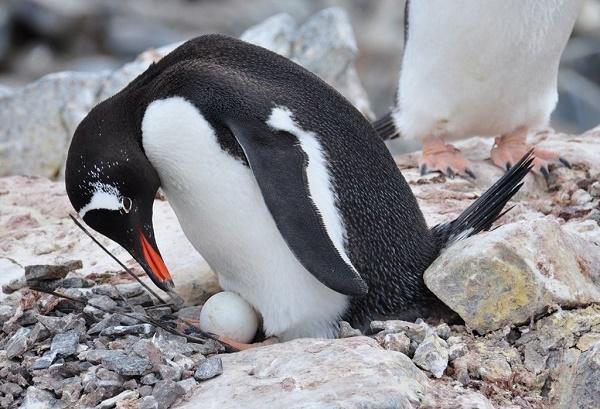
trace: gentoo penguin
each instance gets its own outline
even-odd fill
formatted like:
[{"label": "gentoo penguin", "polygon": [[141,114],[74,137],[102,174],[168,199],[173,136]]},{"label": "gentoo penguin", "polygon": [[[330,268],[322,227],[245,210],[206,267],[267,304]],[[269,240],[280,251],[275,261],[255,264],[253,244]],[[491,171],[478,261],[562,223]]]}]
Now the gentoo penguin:
[{"label": "gentoo penguin", "polygon": [[[385,140],[400,136],[423,142],[423,154],[419,164],[422,173],[437,171],[453,176],[457,174],[467,174],[474,177],[468,162],[454,146],[445,142],[476,136],[497,136],[491,152],[491,160],[498,166],[506,170],[532,148],[527,142],[528,133],[541,130],[548,125],[550,115],[557,102],[557,78],[560,57],[572,30],[581,5],[581,0],[460,0],[450,1],[442,0],[406,1],[405,12],[405,41],[395,105],[391,111],[375,122],[374,126]],[[534,170],[548,177],[548,162],[558,160],[569,166],[556,152],[535,148]]]},{"label": "gentoo penguin", "polygon": [[372,319],[390,316],[409,318],[447,314],[449,310],[425,287],[422,274],[448,243],[488,228],[520,185],[532,159],[525,158],[481,197],[455,221],[429,229],[409,187],[381,139],[361,113],[326,83],[293,62],[266,49],[220,35],[205,35],[185,43],[141,74],[119,93],[96,106],[78,126],[69,149],[66,167],[66,188],[70,201],[86,224],[125,247],[161,289],[168,289],[173,285],[155,242],[152,223],[152,201],[159,186],[163,189],[187,237],[215,271],[222,289],[241,294],[262,316],[264,334],[286,340],[298,337],[334,337],[340,317],[360,326]]}]

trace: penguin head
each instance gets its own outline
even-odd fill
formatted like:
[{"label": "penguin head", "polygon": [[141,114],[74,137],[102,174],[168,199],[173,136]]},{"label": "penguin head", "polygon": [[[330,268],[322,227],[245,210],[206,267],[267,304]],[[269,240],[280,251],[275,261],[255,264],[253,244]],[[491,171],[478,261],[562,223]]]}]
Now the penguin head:
[{"label": "penguin head", "polygon": [[86,224],[98,232],[118,243],[132,255],[159,288],[169,292],[173,286],[171,276],[156,245],[152,220],[152,209],[155,196],[160,184],[158,174],[146,157],[141,146],[141,131],[126,110],[115,101],[108,100],[94,108],[76,129],[68,153],[65,172],[65,181],[67,193],[72,205]]}]

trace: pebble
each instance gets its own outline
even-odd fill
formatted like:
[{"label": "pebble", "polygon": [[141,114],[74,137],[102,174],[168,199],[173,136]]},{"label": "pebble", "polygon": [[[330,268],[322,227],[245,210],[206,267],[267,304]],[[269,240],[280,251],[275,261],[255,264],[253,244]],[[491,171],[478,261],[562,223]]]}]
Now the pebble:
[{"label": "pebble", "polygon": [[600,181],[595,181],[597,182],[592,183],[589,188],[589,193],[595,198],[600,198]]},{"label": "pebble", "polygon": [[177,399],[185,394],[185,390],[182,386],[171,380],[162,380],[157,383],[154,387],[152,395],[155,399],[158,405],[158,409],[165,409],[170,407]]},{"label": "pebble", "polygon": [[171,365],[160,365],[159,367],[159,371],[160,375],[163,380],[168,380],[179,381],[181,378],[182,372],[182,368],[170,366]]},{"label": "pebble", "polygon": [[434,377],[441,378],[448,364],[449,357],[446,342],[439,337],[434,333],[430,333],[417,348],[414,354],[413,361],[417,366],[432,373]]},{"label": "pebble", "polygon": [[213,356],[206,359],[200,362],[194,374],[194,378],[199,381],[202,381],[210,379],[222,374],[223,370],[221,358],[217,356]]},{"label": "pebble", "polygon": [[136,335],[150,335],[154,333],[154,326],[150,324],[136,324],[138,325],[124,326],[113,326],[103,329],[100,333],[101,336],[113,336]]},{"label": "pebble", "polygon": [[119,394],[111,398],[104,400],[100,404],[96,406],[96,409],[109,409],[114,407],[118,402],[126,400],[133,400],[139,398],[139,393],[136,391],[124,391]]},{"label": "pebble", "polygon": [[383,348],[390,350],[400,352],[408,356],[410,351],[410,346],[411,340],[402,332],[400,333],[389,333],[384,336],[383,341]]},{"label": "pebble", "polygon": [[338,337],[341,338],[347,338],[351,337],[360,336],[362,335],[362,332],[358,329],[353,328],[348,322],[344,321],[340,321],[339,326],[339,330]]},{"label": "pebble", "polygon": [[74,260],[72,261],[68,261],[64,263],[56,265],[33,265],[25,266],[25,278],[28,282],[62,279],[71,271],[81,269],[83,265],[81,260]]},{"label": "pebble", "polygon": [[27,342],[32,329],[27,327],[20,327],[17,331],[9,340],[5,347],[6,353],[6,358],[11,359],[21,356],[27,349]]},{"label": "pebble", "polygon": [[449,361],[452,361],[465,355],[468,351],[466,344],[462,343],[455,343],[449,347],[448,352]]},{"label": "pebble", "polygon": [[376,331],[380,331],[384,330],[392,332],[403,332],[412,340],[418,343],[422,342],[428,330],[430,330],[429,325],[423,322],[415,323],[399,320],[389,320],[385,321],[372,321],[370,325],[371,330]]},{"label": "pebble", "polygon": [[187,393],[193,389],[193,387],[197,385],[197,383],[193,377],[191,377],[177,382],[177,384],[181,386],[184,390],[186,394]]},{"label": "pebble", "polygon": [[138,409],[157,409],[159,408],[158,403],[154,396],[148,395],[150,396],[145,396],[138,400]]},{"label": "pebble", "polygon": [[80,333],[75,330],[68,330],[68,331],[55,335],[53,339],[51,344],[50,351],[64,357],[68,356],[73,355],[77,352],[77,348],[79,343]]},{"label": "pebble", "polygon": [[571,202],[576,205],[583,205],[591,201],[592,201],[592,196],[586,191],[582,189],[577,189],[571,196]]},{"label": "pebble", "polygon": [[122,375],[131,376],[138,376],[146,374],[152,369],[153,365],[149,359],[135,356],[131,356],[123,353],[110,355],[101,360],[102,365],[106,368]]}]

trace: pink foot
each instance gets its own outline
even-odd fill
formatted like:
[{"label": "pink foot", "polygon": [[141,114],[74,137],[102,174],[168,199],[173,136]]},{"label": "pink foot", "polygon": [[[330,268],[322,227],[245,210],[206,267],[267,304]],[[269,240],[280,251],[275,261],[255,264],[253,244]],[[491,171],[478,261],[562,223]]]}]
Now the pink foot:
[{"label": "pink foot", "polygon": [[431,172],[437,171],[452,178],[456,175],[467,175],[473,178],[476,178],[475,174],[469,168],[470,164],[468,160],[463,157],[459,149],[450,144],[445,144],[441,137],[433,137],[426,140],[423,146],[423,155],[419,162],[419,168],[422,175]]}]

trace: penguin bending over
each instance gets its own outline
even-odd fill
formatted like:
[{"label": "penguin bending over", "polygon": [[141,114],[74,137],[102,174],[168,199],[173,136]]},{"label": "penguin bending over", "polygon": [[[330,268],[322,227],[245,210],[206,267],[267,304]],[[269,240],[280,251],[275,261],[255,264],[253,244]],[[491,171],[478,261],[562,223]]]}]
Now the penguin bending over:
[{"label": "penguin bending over", "polygon": [[[448,175],[461,174],[475,177],[468,162],[454,146],[445,142],[476,136],[497,136],[491,152],[491,160],[499,167],[507,169],[532,148],[527,142],[528,133],[545,129],[557,102],[557,80],[560,57],[565,47],[581,7],[581,0],[490,0],[486,1],[468,0],[447,1],[443,0],[407,1],[405,11],[405,40],[395,107],[373,124],[384,140],[399,137],[422,141],[423,155],[419,163],[422,174],[432,171],[438,171]],[[569,166],[557,153],[535,147],[534,170],[549,178],[548,162],[558,160]]]},{"label": "penguin bending over", "polygon": [[409,187],[380,138],[369,123],[346,99],[316,76],[287,59],[265,49],[220,35],[205,35],[185,43],[141,74],[119,93],[96,106],[78,126],[68,153],[65,180],[69,199],[85,223],[127,249],[159,287],[168,291],[173,285],[154,238],[152,215],[153,200],[159,185],[164,191],[188,239],[216,272],[222,289],[240,294],[262,317],[265,334],[286,340],[298,337],[336,337],[339,318],[361,327],[380,317],[446,316],[452,312],[425,287],[422,274],[443,249],[454,240],[489,228],[509,199],[517,192],[532,160],[528,155],[453,222],[429,229]]}]

